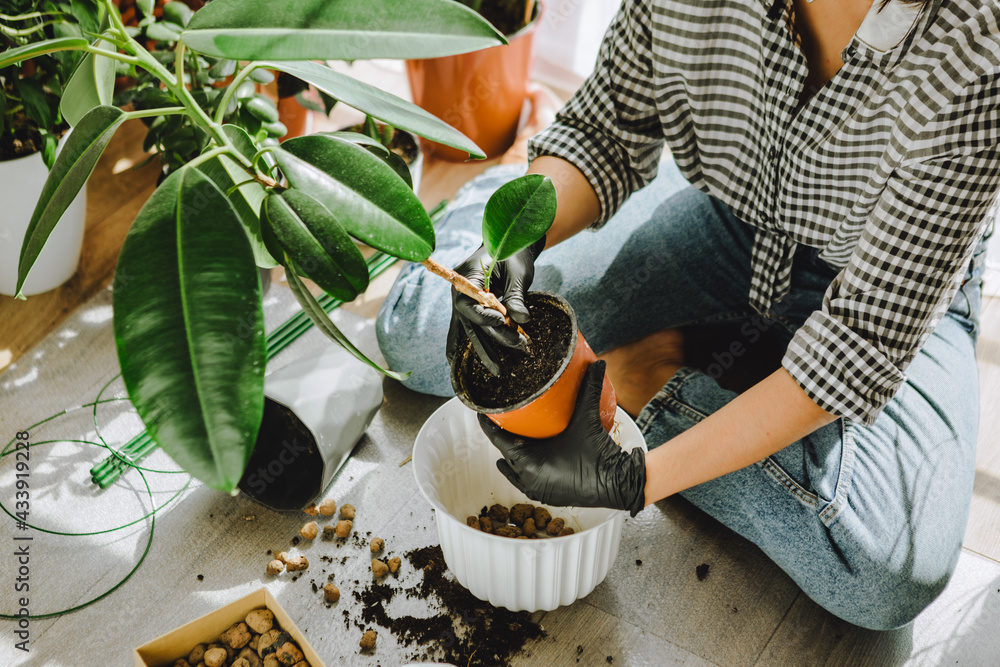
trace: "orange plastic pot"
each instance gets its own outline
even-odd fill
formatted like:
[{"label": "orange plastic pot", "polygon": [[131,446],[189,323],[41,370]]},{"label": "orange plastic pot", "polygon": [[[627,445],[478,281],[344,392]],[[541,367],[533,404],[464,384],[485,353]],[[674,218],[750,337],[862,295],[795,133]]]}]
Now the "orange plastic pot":
[{"label": "orange plastic pot", "polygon": [[[458,356],[458,361],[452,366],[451,379],[457,396],[465,405],[478,412],[482,413],[505,430],[531,438],[549,438],[562,432],[567,426],[574,411],[578,392],[587,367],[596,360],[596,356],[578,329],[576,317],[568,302],[558,295],[544,292],[533,292],[532,296],[546,299],[557,305],[569,315],[572,328],[570,343],[558,371],[545,385],[530,396],[512,405],[499,408],[487,408],[477,405],[470,397],[465,387],[464,368],[470,355],[476,354],[468,341]],[[609,379],[605,376],[602,391],[600,409],[602,425],[610,432],[613,428],[616,409],[616,395]]]},{"label": "orange plastic pot", "polygon": [[[428,59],[407,61],[407,72],[414,103],[459,130],[481,148],[489,158],[502,155],[514,142],[533,62],[534,36],[542,14],[542,4],[538,2],[532,23],[508,38],[509,44],[464,54]],[[468,153],[426,140],[421,140],[422,147],[429,155],[449,161],[467,161]]]}]

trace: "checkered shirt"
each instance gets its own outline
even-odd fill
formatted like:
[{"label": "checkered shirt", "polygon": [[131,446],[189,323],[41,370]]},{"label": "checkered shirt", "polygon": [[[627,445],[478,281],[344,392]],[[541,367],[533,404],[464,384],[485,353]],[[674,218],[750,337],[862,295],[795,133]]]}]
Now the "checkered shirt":
[{"label": "checkered shirt", "polygon": [[803,105],[798,102],[809,68],[789,29],[790,0],[626,0],[603,40],[595,71],[560,112],[554,125],[531,141],[530,157],[553,154],[575,164],[594,186],[603,212],[595,227],[606,223],[628,196],[654,178],[664,143],[689,182],[722,201],[740,218],[756,228],[749,304],[763,314],[778,314],[789,287],[793,256],[799,244],[821,249],[820,258],[839,269],[821,305],[794,335],[782,364],[818,406],[835,415],[871,424],[905,379],[904,370],[946,312],[987,224],[1000,184],[1000,4],[997,0],[931,0],[924,8],[892,0],[880,13],[878,0],[842,54],[844,66]]}]

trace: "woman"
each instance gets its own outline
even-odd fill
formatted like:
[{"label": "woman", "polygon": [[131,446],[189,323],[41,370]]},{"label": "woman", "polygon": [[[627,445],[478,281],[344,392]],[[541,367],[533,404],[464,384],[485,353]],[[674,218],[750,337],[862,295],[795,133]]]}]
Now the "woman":
[{"label": "woman", "polygon": [[[1000,179],[1000,6],[993,0],[713,0],[626,0],[605,38],[595,71],[557,117],[558,122],[533,140],[530,172],[548,174],[556,184],[560,208],[546,239],[504,263],[502,296],[515,319],[526,319],[520,292],[529,286],[561,292],[574,306],[583,332],[603,361],[590,367],[569,429],[543,444],[513,436],[482,420],[484,430],[505,456],[499,467],[528,496],[557,505],[600,505],[633,511],[677,492],[760,547],[818,603],[849,622],[879,630],[906,625],[942,591],[958,559],[971,496],[978,415],[975,345],[985,233]],[[403,273],[380,314],[379,342],[393,367],[414,369],[416,389],[448,394],[445,360],[429,352],[443,335],[446,291],[411,269]],[[488,193],[517,171],[497,167],[460,194],[439,236],[439,261],[459,262],[477,245],[478,217]],[[598,425],[595,406],[605,365],[624,410],[635,416],[651,451],[644,456],[623,454]],[[739,395],[719,383],[719,378],[764,330],[786,346],[782,360]],[[467,333],[487,360],[495,346],[518,344],[490,313],[457,296],[448,346]],[[685,366],[685,332],[720,322],[738,333],[706,369]],[[478,250],[457,269],[480,280]],[[675,161],[656,176],[664,143]],[[614,220],[597,234],[575,234]]]}]

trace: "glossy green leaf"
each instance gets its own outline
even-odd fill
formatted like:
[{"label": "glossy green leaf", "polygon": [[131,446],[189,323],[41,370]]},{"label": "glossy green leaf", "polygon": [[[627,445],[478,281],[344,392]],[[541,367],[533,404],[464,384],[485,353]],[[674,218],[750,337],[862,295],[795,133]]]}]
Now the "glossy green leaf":
[{"label": "glossy green leaf", "polygon": [[483,242],[487,250],[496,261],[501,261],[536,242],[544,235],[551,225],[556,213],[556,191],[550,178],[540,174],[529,174],[509,182],[499,188],[487,202],[483,219]]},{"label": "glossy green leaf", "polygon": [[[244,183],[251,177],[240,165],[227,156],[219,156],[196,167],[207,176],[225,193],[238,184],[242,185],[227,197],[237,214],[249,239],[257,266],[267,269],[275,267],[278,263],[266,247],[262,236],[260,223],[261,205],[267,192],[258,182]],[[247,133],[240,127],[233,125],[224,125],[223,130],[239,152],[248,159],[252,159],[258,150]]]},{"label": "glossy green leaf", "polygon": [[75,49],[80,50],[87,48],[89,41],[81,37],[63,37],[46,40],[42,42],[33,43],[0,53],[0,69],[40,55],[65,50]]},{"label": "glossy green leaf", "polygon": [[427,58],[462,53],[506,43],[505,38],[477,13],[453,0],[402,1],[398,0],[298,0],[294,2],[275,2],[271,0],[214,0],[195,14],[181,38],[189,48],[207,55],[242,60],[281,60],[401,58]]},{"label": "glossy green leaf", "polygon": [[372,149],[378,155],[383,156],[389,153],[389,150],[380,142],[358,132],[342,131],[335,131],[331,132],[325,132],[321,134],[361,145]]},{"label": "glossy green leaf", "polygon": [[291,258],[286,255],[286,275],[289,287],[307,315],[324,335],[341,345],[356,358],[374,369],[387,376],[400,381],[404,381],[410,376],[411,372],[396,372],[383,368],[369,358],[360,350],[340,331],[301,281],[298,274],[298,270]]},{"label": "glossy green leaf", "polygon": [[73,16],[79,21],[82,30],[92,33],[100,33],[100,14],[97,3],[90,0],[71,0],[70,4]]},{"label": "glossy green leaf", "polygon": [[163,19],[183,27],[188,25],[194,13],[184,2],[174,0],[165,4],[163,8]]},{"label": "glossy green leaf", "polygon": [[305,193],[293,189],[271,191],[264,200],[263,210],[266,223],[285,252],[306,275],[324,290],[342,301],[351,301],[368,287],[368,272],[364,258],[352,239],[328,209]]},{"label": "glossy green leaf", "polygon": [[16,90],[20,95],[26,114],[41,128],[52,128],[55,121],[55,113],[53,107],[41,84],[37,79],[29,78],[23,78],[16,81]]},{"label": "glossy green leaf", "polygon": [[[60,110],[63,116],[70,125],[75,127],[90,110],[98,106],[110,106],[112,103],[115,73],[115,60],[90,54],[86,54],[81,60],[65,87],[60,104]],[[107,42],[99,40],[94,44],[98,48],[112,53],[115,47]]]},{"label": "glossy green leaf", "polygon": [[309,62],[266,62],[267,67],[291,74],[310,83],[320,91],[381,121],[451,147],[470,153],[472,158],[485,159],[485,153],[473,142],[457,130],[438,118],[409,102],[377,88],[335,71],[325,65]]},{"label": "glossy green leaf", "polygon": [[161,42],[173,42],[179,40],[181,33],[180,27],[172,23],[155,23],[148,25],[145,31],[146,38]]},{"label": "glossy green leaf", "polygon": [[183,469],[213,488],[232,492],[240,479],[254,445],[263,410],[263,383],[265,355],[260,285],[251,250],[236,215],[223,194],[209,179],[195,169],[182,168],[167,178],[144,205],[130,229],[119,256],[114,283],[114,331],[122,375],[131,400],[151,436]]},{"label": "glossy green leaf", "polygon": [[44,185],[25,234],[19,260],[17,289],[19,293],[30,269],[36,260],[50,234],[63,214],[85,184],[98,160],[114,133],[126,118],[125,113],[116,107],[100,106],[89,112],[68,137],[53,166]]},{"label": "glossy green leaf", "polygon": [[403,259],[416,262],[426,259],[434,249],[434,230],[426,211],[413,192],[386,163],[360,146],[330,136],[312,135],[288,140],[273,151],[278,163],[291,186],[308,194],[324,205],[347,230],[349,234],[366,244]]},{"label": "glossy green leaf", "polygon": [[153,17],[156,1],[157,0],[136,0],[136,5],[144,17]]}]

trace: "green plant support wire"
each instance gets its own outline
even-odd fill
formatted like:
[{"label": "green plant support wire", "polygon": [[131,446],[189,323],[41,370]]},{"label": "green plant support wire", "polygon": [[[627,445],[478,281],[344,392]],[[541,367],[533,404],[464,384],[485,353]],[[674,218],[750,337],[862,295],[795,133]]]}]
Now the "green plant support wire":
[{"label": "green plant support wire", "polygon": [[[91,469],[92,482],[103,489],[109,487],[129,468],[136,468],[140,471],[162,473],[179,473],[184,471],[166,471],[141,468],[135,464],[156,449],[157,445],[146,431],[142,431],[119,450],[111,449],[111,454]],[[315,325],[305,312],[300,311],[279,326],[267,336],[267,362],[273,358]],[[370,276],[375,278],[398,260],[382,252],[376,252],[367,261]],[[344,304],[330,295],[325,294],[318,298],[318,302],[327,314]],[[446,200],[436,205],[429,213],[431,219],[435,224],[442,218],[447,204]]]}]

